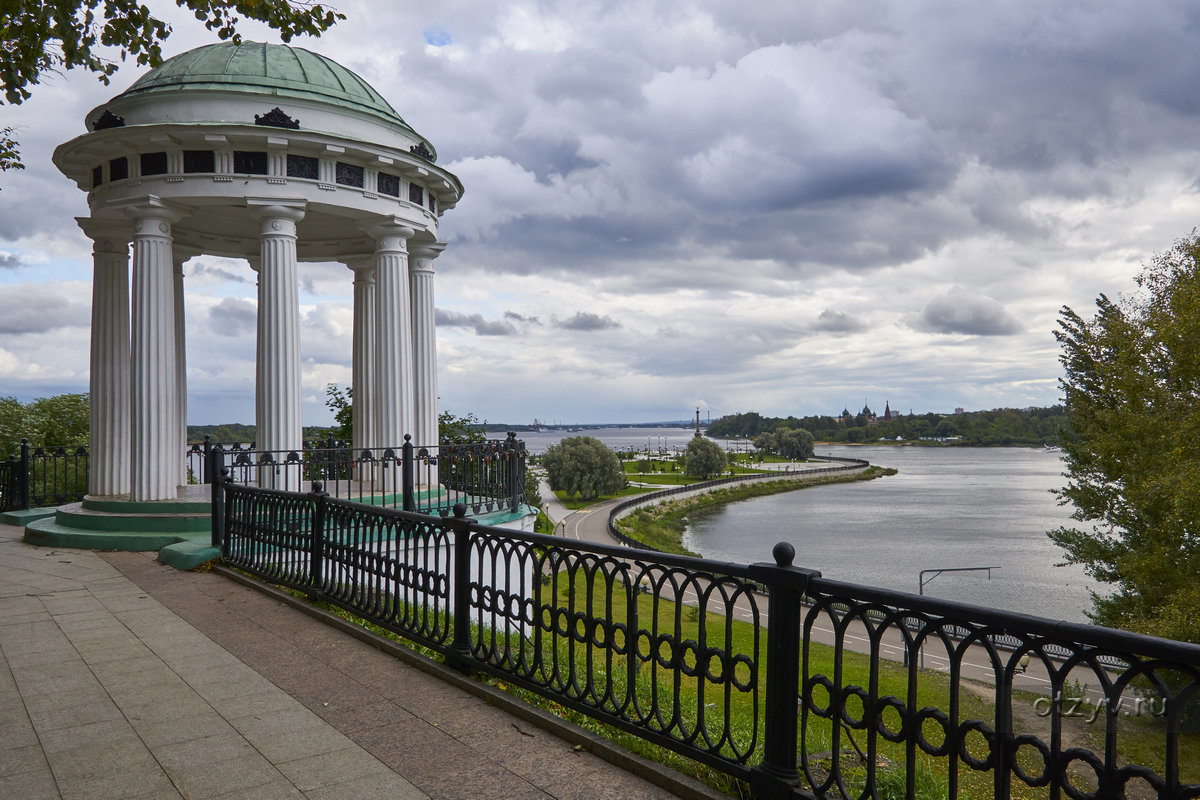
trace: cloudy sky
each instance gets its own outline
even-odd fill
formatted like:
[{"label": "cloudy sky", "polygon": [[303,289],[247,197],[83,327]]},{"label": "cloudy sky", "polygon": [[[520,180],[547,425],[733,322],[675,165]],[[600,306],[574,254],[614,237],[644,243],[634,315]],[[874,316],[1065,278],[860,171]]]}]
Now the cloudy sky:
[{"label": "cloudy sky", "polygon": [[[291,42],[325,54],[360,74],[439,149],[439,163],[462,178],[466,196],[441,222],[445,253],[436,261],[441,407],[498,422],[653,421],[754,410],[771,415],[835,413],[867,403],[907,412],[1054,404],[1059,398],[1055,324],[1061,305],[1088,311],[1097,293],[1127,293],[1141,264],[1200,223],[1200,7],[1186,2],[773,2],[491,2],[389,3],[340,0],[348,19],[323,37]],[[131,84],[142,70],[127,64],[106,88],[84,72],[48,79],[22,107],[0,107],[0,126],[17,126],[27,170],[0,174],[0,394],[26,399],[87,389],[91,246],[71,218],[86,214],[85,196],[49,163],[54,146],[83,132],[83,114]],[[254,282],[245,262],[200,257],[186,268],[190,423],[253,422]],[[305,423],[325,424],[324,385],[350,383],[351,274],[341,265],[304,265],[302,297]],[[215,40],[199,23],[160,1],[151,6],[174,25],[166,56]],[[245,25],[247,39],[279,41],[259,25]]]}]

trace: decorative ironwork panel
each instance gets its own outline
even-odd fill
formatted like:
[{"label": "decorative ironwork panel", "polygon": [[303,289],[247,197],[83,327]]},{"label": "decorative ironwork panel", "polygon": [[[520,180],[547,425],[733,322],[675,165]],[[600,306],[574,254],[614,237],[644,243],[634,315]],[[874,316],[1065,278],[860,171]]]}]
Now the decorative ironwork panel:
[{"label": "decorative ironwork panel", "polygon": [[47,449],[38,447],[29,451],[29,501],[32,508],[52,506],[81,501],[87,493],[88,483],[89,455],[86,447],[67,448],[61,447]]},{"label": "decorative ironwork panel", "polygon": [[126,157],[120,157],[109,161],[109,177],[110,181],[122,180],[128,178],[129,172],[128,161]]},{"label": "decorative ironwork panel", "polygon": [[319,161],[316,157],[288,154],[286,158],[286,168],[288,177],[316,180],[319,179]]},{"label": "decorative ironwork panel", "polygon": [[313,533],[311,528],[312,504],[308,496],[280,491],[229,485],[224,488],[226,528],[222,555],[226,562],[276,583],[302,589],[309,587]]},{"label": "decorative ironwork panel", "polygon": [[423,141],[409,147],[410,152],[420,157],[430,161],[434,161],[433,154],[428,147]]},{"label": "decorative ironwork panel", "polygon": [[[583,543],[568,547],[556,540],[480,526],[472,530],[470,599],[471,651],[478,662],[574,707],[620,725],[694,758],[730,765],[746,765],[758,746],[760,650],[759,601],[749,581],[658,561],[630,560],[628,551]],[[734,633],[735,618],[747,621],[744,637]]]},{"label": "decorative ironwork panel", "polygon": [[215,155],[214,151],[185,150],[183,153],[183,169],[184,173],[215,173]]},{"label": "decorative ironwork panel", "polygon": [[408,197],[409,201],[418,205],[424,205],[424,191],[422,186],[410,182],[409,185]]},{"label": "decorative ironwork panel", "polygon": [[360,188],[364,188],[364,168],[360,166],[338,161],[335,166],[335,179],[337,184]]},{"label": "decorative ironwork panel", "polygon": [[268,174],[268,154],[264,151],[234,151],[234,157],[233,172],[239,174],[247,174],[264,175]]},{"label": "decorative ironwork panel", "polygon": [[328,500],[326,510],[321,592],[332,601],[364,618],[430,646],[446,645],[450,637],[451,573],[451,535],[447,529],[429,518],[395,511],[377,509],[342,501]]},{"label": "decorative ironwork panel", "polygon": [[19,474],[22,464],[18,459],[12,459],[0,460],[0,513],[19,509],[23,507],[23,496],[19,488]]},{"label": "decorative ironwork panel", "polygon": [[144,153],[140,154],[140,169],[143,176],[166,174],[168,170],[168,161],[166,152],[156,152],[154,153]]},{"label": "decorative ironwork panel", "polygon": [[377,173],[377,190],[379,193],[395,197],[399,197],[400,193],[401,180],[399,176],[384,172]]},{"label": "decorative ironwork panel", "polygon": [[[1181,774],[1180,734],[1200,724],[1200,663],[1189,646],[1089,626],[1056,622],[817,579],[808,587],[812,604],[803,618],[804,651],[798,704],[800,772],[817,797],[850,798],[880,796],[870,790],[893,778],[924,773],[944,776],[944,796],[1009,798],[1036,789],[1053,797],[1144,797],[1179,798],[1200,796],[1200,773],[1193,765],[1189,782]],[[1122,741],[1135,730],[1144,744],[1147,730],[1157,730],[1159,768],[1126,762]]]}]

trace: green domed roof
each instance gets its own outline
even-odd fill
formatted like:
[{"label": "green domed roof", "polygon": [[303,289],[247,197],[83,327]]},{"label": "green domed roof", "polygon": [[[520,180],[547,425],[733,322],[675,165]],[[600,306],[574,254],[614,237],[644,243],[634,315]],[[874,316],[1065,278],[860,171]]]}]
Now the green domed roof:
[{"label": "green domed roof", "polygon": [[358,75],[328,58],[304,49],[282,45],[252,42],[223,42],[197,48],[168,59],[136,81],[121,97],[181,89],[222,89],[312,100],[365,112],[412,130],[382,96]]}]

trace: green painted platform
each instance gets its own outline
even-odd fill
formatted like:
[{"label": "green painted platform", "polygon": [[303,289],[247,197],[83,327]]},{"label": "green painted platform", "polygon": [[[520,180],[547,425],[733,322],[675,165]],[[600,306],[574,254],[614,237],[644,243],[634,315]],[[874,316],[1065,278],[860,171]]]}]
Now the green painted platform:
[{"label": "green painted platform", "polygon": [[181,486],[176,499],[147,502],[134,502],[125,497],[103,498],[87,497],[81,502],[67,504],[51,510],[53,515],[25,522],[24,541],[41,546],[65,547],[104,550],[149,551],[184,542],[200,541],[207,547],[211,537],[210,486]]},{"label": "green painted platform", "polygon": [[53,516],[55,512],[55,508],[33,508],[35,509],[17,510],[0,513],[0,524],[10,525],[18,527],[25,527],[28,523],[41,518]]}]

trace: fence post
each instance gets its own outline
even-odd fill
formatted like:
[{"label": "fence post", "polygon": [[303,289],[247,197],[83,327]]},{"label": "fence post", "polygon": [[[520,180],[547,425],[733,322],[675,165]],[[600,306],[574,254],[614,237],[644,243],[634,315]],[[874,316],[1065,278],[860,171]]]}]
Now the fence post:
[{"label": "fence post", "polygon": [[211,443],[210,436],[206,434],[203,441],[200,483],[211,483],[209,461],[211,450]]},{"label": "fence post", "polygon": [[416,510],[414,483],[414,449],[411,439],[411,434],[405,434],[402,450],[402,510],[411,512]]},{"label": "fence post", "polygon": [[780,542],[772,550],[776,565],[752,564],[752,577],[767,585],[769,594],[768,608],[766,684],[763,761],[752,770],[751,784],[759,800],[787,800],[800,777],[797,769],[798,735],[797,702],[799,686],[801,630],[803,611],[801,600],[811,578],[820,576],[820,572],[792,567],[795,548],[787,542]]},{"label": "fence post", "polygon": [[31,474],[30,451],[27,437],[21,440],[19,471],[19,493],[18,502],[15,508],[22,510],[28,510],[31,506]]},{"label": "fence post", "polygon": [[209,480],[211,487],[211,546],[218,549],[223,557],[227,555],[225,544],[225,485],[229,472],[223,468],[220,475],[214,476]]},{"label": "fence post", "polygon": [[310,548],[309,589],[305,592],[309,600],[317,600],[323,593],[323,554],[325,539],[326,500],[328,496],[321,481],[313,481],[310,495],[313,500],[313,504],[310,525]]},{"label": "fence post", "polygon": [[446,664],[467,674],[472,671],[470,632],[470,533],[474,520],[466,517],[466,506],[460,502],[453,506],[453,519],[449,520],[454,536],[453,583],[453,596],[450,601],[453,618],[453,638],[446,656]]},{"label": "fence post", "polygon": [[518,510],[524,495],[524,482],[521,473],[522,460],[518,458],[518,450],[515,432],[509,430],[505,444],[505,451],[508,458],[506,479],[510,510],[515,514]]}]

